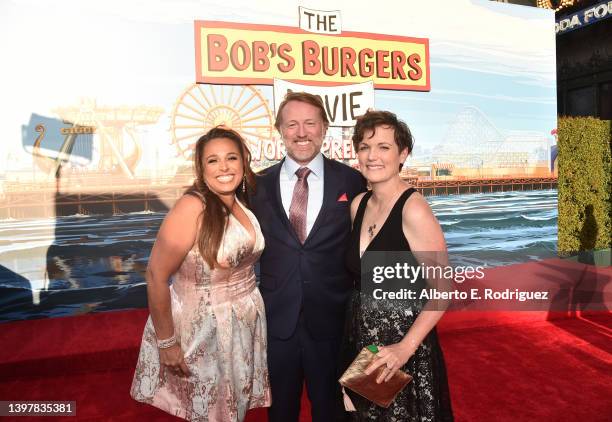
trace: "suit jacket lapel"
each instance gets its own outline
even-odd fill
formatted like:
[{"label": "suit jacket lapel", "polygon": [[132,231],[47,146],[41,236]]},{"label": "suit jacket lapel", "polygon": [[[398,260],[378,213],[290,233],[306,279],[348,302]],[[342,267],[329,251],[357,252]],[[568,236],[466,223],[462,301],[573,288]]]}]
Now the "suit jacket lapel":
[{"label": "suit jacket lapel", "polygon": [[316,220],[305,241],[306,244],[316,233],[323,223],[325,215],[335,200],[334,196],[336,192],[336,187],[333,181],[337,179],[334,169],[330,163],[330,160],[324,156],[324,178],[323,187],[324,191],[322,204]]}]

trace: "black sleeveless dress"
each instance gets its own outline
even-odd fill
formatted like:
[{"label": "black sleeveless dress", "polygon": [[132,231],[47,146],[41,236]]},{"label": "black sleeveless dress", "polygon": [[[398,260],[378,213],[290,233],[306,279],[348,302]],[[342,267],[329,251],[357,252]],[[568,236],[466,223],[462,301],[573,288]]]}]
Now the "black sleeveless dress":
[{"label": "black sleeveless dress", "polygon": [[[396,422],[453,421],[446,370],[435,327],[402,369],[414,377],[413,381],[407,385],[388,409],[383,408],[347,390],[358,412],[351,412],[353,420],[358,421]],[[380,345],[388,345],[400,342],[419,314],[427,300],[400,301],[395,304],[391,301],[379,302],[359,291],[355,290],[348,305],[345,334],[342,356],[343,371],[349,365],[362,348],[371,344]],[[409,188],[400,196],[382,227],[365,251],[410,251],[410,247],[403,233],[402,222],[402,210],[407,199],[415,192],[415,188]],[[359,288],[361,276],[360,235],[366,205],[372,194],[371,190],[363,196],[356,214],[345,263],[355,279],[355,288]]]}]

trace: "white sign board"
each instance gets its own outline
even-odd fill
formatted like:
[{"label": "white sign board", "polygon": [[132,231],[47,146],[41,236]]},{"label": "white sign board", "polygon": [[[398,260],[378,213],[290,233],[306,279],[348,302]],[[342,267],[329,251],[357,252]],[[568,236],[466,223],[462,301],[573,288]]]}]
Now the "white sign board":
[{"label": "white sign board", "polygon": [[350,126],[354,126],[356,117],[364,114],[370,108],[374,108],[374,87],[372,82],[339,86],[325,87],[297,84],[278,79],[274,79],[274,96],[275,112],[285,96],[289,91],[298,92],[307,92],[321,97],[331,126],[337,126],[341,127]]},{"label": "white sign board", "polygon": [[342,32],[342,26],[340,10],[326,11],[311,9],[299,6],[299,27],[306,31],[316,33],[339,34]]}]

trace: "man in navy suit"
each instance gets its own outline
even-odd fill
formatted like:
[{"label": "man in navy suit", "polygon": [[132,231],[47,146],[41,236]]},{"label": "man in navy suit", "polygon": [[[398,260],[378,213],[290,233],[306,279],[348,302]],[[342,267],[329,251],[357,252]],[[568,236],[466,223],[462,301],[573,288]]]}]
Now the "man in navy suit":
[{"label": "man in navy suit", "polygon": [[301,92],[289,92],[278,108],[275,126],[281,135],[287,151],[286,159],[258,174],[256,194],[250,200],[267,243],[260,260],[260,290],[266,306],[268,337],[268,358],[273,402],[269,412],[269,422],[298,422],[302,389],[305,380],[314,422],[324,422],[336,419],[339,397],[337,364],[345,316],[345,307],[353,282],[344,266],[344,257],[351,228],[350,203],[355,196],[366,189],[365,180],[358,171],[338,162],[325,158],[320,151],[329,123],[320,97]]}]

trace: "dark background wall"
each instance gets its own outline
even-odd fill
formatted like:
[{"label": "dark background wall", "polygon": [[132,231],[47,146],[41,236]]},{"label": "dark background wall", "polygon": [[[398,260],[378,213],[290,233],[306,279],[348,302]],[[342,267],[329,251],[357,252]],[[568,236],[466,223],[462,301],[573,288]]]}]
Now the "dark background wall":
[{"label": "dark background wall", "polygon": [[[557,73],[558,95],[558,114],[573,116],[592,116],[607,120],[612,119],[612,17],[573,31],[557,36]],[[585,4],[580,9],[589,6]],[[597,2],[583,2],[587,3],[599,3]]]}]

